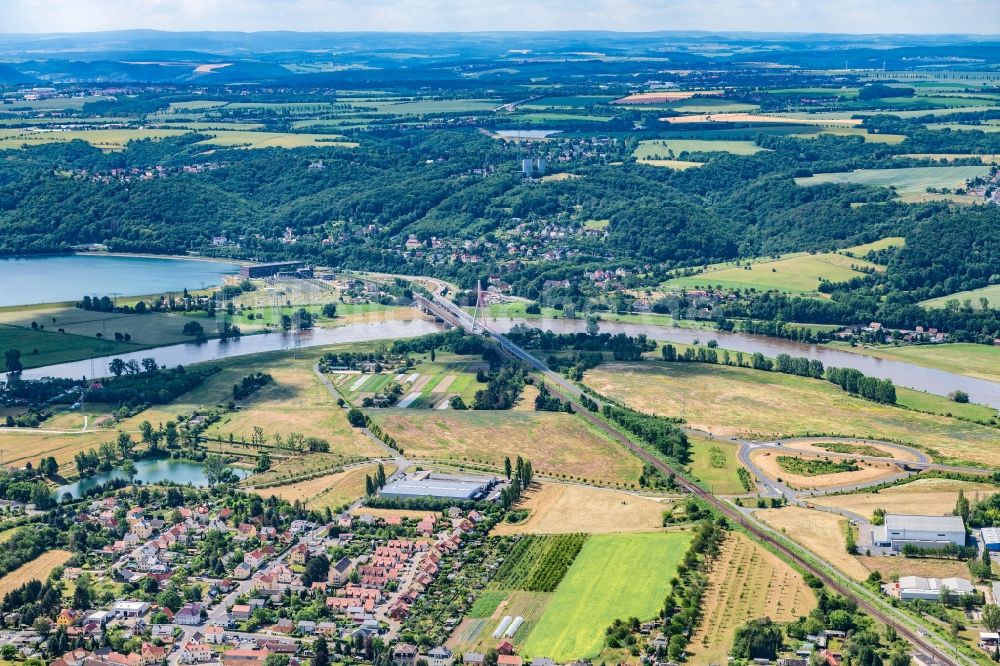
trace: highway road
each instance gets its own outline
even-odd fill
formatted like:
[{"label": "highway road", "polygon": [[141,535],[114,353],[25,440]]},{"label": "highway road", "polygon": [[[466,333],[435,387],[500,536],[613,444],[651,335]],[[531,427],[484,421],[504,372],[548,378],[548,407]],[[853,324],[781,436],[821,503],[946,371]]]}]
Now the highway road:
[{"label": "highway road", "polygon": [[[579,400],[582,390],[557,373],[551,371],[539,360],[501,334],[491,330],[482,322],[475,322],[472,317],[442,295],[445,286],[440,282],[433,300],[415,294],[414,299],[417,306],[452,326],[458,326],[473,334],[481,334],[496,341],[505,352],[539,372],[550,388],[570,399],[578,414],[643,460],[668,474],[672,474],[683,489],[707,503],[731,521],[743,527],[757,538],[824,582],[829,589],[855,600],[859,607],[883,624],[891,626],[919,652],[932,656],[940,662],[956,666],[969,666],[975,663],[971,658],[955,652],[943,638],[929,631],[929,626],[902,611],[895,609],[882,597],[844,576],[828,563],[798,547],[751,516],[685,478],[679,471],[634,442],[630,438],[601,418],[580,405]],[[594,399],[600,405],[602,401]]]}]

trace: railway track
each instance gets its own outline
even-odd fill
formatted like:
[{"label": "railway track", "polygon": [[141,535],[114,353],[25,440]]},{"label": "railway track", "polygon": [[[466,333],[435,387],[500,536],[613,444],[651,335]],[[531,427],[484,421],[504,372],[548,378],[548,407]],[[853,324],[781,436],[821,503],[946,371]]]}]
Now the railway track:
[{"label": "railway track", "polygon": [[964,655],[953,653],[935,641],[909,618],[895,614],[882,603],[875,602],[835,573],[831,565],[820,566],[803,555],[777,535],[730,504],[718,498],[705,489],[686,479],[678,470],[637,444],[603,419],[582,406],[579,401],[583,393],[580,388],[546,367],[542,362],[503,336],[476,322],[468,314],[447,300],[433,301],[417,294],[413,297],[419,307],[450,325],[461,327],[471,333],[485,335],[496,341],[503,350],[516,360],[526,363],[539,372],[550,389],[569,399],[578,414],[641,459],[667,474],[673,475],[682,489],[711,506],[733,523],[738,525],[804,570],[815,576],[834,592],[854,600],[859,607],[881,623],[892,627],[918,651],[930,656],[940,663],[956,666],[970,666],[976,662]]}]

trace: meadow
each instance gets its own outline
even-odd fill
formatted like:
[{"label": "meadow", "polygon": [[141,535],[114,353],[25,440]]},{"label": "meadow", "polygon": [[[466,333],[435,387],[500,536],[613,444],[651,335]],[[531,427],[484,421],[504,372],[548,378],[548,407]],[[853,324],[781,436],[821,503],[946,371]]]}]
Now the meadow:
[{"label": "meadow", "polygon": [[861,581],[867,577],[869,570],[861,564],[858,558],[846,553],[846,530],[849,524],[847,519],[832,513],[795,506],[787,506],[782,508],[755,511],[754,516],[773,529],[783,534],[855,580]]},{"label": "meadow", "polygon": [[693,275],[674,278],[666,282],[665,286],[686,288],[719,286],[725,289],[738,290],[777,291],[794,294],[815,294],[822,280],[840,282],[865,275],[860,269],[884,270],[881,266],[864,260],[835,253],[810,254],[798,253],[775,259],[764,258],[746,262],[739,266],[729,263],[710,266],[703,272]]},{"label": "meadow", "polygon": [[557,589],[545,612],[529,635],[521,651],[525,656],[547,656],[559,662],[598,656],[604,646],[604,630],[617,618],[638,617],[645,621],[656,616],[669,589],[669,581],[690,541],[690,534],[682,532],[616,535],[597,535],[590,537]]},{"label": "meadow", "polygon": [[904,361],[915,365],[939,369],[958,374],[994,381],[1000,381],[1000,347],[970,343],[957,343],[891,346],[861,346],[851,347],[848,343],[830,342],[830,347],[861,354],[882,358]]},{"label": "meadow", "polygon": [[463,466],[478,466],[494,470],[502,469],[504,457],[514,459],[519,455],[533,462],[535,474],[611,486],[636,486],[642,467],[640,461],[577,416],[561,413],[525,411],[419,410],[384,409],[368,411],[369,416],[404,449],[408,457]]},{"label": "meadow", "polygon": [[1000,308],[1000,283],[977,289],[958,292],[935,298],[922,301],[918,304],[927,308],[943,308],[947,306],[949,301],[957,300],[961,305],[968,301],[970,306],[976,309],[982,309],[981,299],[986,299],[987,303],[987,307],[996,308]]},{"label": "meadow", "polygon": [[585,382],[601,393],[642,411],[670,416],[683,415],[690,427],[717,435],[766,440],[803,435],[832,435],[896,441],[935,451],[934,458],[969,460],[991,466],[995,464],[999,441],[995,428],[876,403],[853,397],[826,381],[731,366],[682,363],[645,362],[604,364],[586,374]]},{"label": "meadow", "polygon": [[988,175],[990,170],[989,166],[936,166],[934,167],[913,167],[894,169],[860,169],[849,172],[814,174],[813,176],[795,179],[797,184],[807,186],[830,183],[839,184],[855,184],[891,188],[904,198],[926,194],[928,188],[940,189],[945,188],[952,189],[963,188],[968,180]]},{"label": "meadow", "polygon": [[738,462],[736,445],[729,443],[688,434],[688,438],[691,444],[692,458],[690,469],[692,475],[704,484],[714,494],[743,494],[748,492],[740,480],[738,470],[743,466]]}]

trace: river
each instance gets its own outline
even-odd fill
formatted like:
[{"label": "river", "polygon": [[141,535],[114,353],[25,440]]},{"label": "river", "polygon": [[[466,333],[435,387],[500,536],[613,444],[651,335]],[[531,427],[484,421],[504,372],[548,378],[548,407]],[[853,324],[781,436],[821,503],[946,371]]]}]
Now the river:
[{"label": "river", "polygon": [[[698,329],[688,329],[669,325],[621,323],[600,321],[601,332],[617,333],[623,332],[629,335],[645,334],[652,339],[690,344],[697,340],[706,343],[710,340],[716,340],[720,348],[747,353],[759,352],[772,358],[782,353],[820,360],[826,366],[853,368],[867,375],[884,379],[890,379],[898,386],[911,388],[946,397],[951,391],[960,390],[968,393],[971,401],[1000,409],[1000,383],[993,382],[903,362],[878,358],[813,344],[809,344],[757,335]],[[584,320],[551,319],[533,320],[513,318],[489,319],[489,326],[500,332],[509,331],[512,326],[519,323],[559,333],[584,331],[586,324]]]},{"label": "river", "polygon": [[[870,376],[893,380],[894,384],[942,396],[958,389],[969,393],[971,401],[1000,409],[1000,383],[975,378],[898,361],[882,359],[831,348],[756,335],[684,328],[669,325],[621,323],[601,321],[601,331],[613,333],[623,332],[630,335],[645,334],[652,339],[688,343],[716,340],[721,348],[748,353],[759,352],[771,358],[781,353],[821,360],[825,366],[854,368]],[[26,379],[36,379],[47,376],[78,378],[108,376],[108,363],[114,358],[139,360],[152,356],[162,365],[177,366],[250,354],[297,348],[418,336],[443,330],[440,325],[428,320],[409,320],[347,325],[331,328],[318,328],[300,333],[275,333],[254,335],[227,341],[212,340],[201,343],[186,343],[126,354],[25,370],[21,376]],[[560,333],[583,331],[586,325],[584,320],[503,318],[490,320],[491,327],[500,332],[506,332],[514,325],[520,323]]]},{"label": "river", "polygon": [[316,328],[300,332],[278,332],[247,335],[236,339],[181,343],[142,351],[41,367],[23,371],[22,379],[39,379],[43,377],[89,378],[110,376],[109,363],[115,358],[140,361],[147,357],[155,358],[159,364],[171,367],[266,352],[338,344],[413,337],[442,331],[441,325],[426,319],[390,320],[372,323],[359,323],[327,328]]},{"label": "river", "polygon": [[[168,481],[184,485],[189,484],[201,487],[208,485],[202,464],[190,461],[165,458],[135,460],[137,473],[135,478],[147,484]],[[82,493],[97,485],[116,478],[126,478],[119,466],[107,472],[100,472],[94,475],[60,487],[55,492],[60,500],[67,491],[75,498],[79,498]],[[232,471],[242,478],[248,475],[250,471],[232,467]]]},{"label": "river", "polygon": [[222,284],[224,276],[238,273],[239,265],[232,263],[216,261],[109,255],[73,254],[0,258],[0,303],[0,307],[7,306],[76,301],[87,295],[110,296],[114,294],[132,296],[181,291],[185,288],[192,290]]}]

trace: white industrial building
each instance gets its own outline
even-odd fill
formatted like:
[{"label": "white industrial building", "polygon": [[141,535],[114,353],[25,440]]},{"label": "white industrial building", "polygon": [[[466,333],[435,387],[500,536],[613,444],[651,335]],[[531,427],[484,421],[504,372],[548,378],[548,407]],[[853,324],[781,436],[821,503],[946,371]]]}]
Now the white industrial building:
[{"label": "white industrial building", "polygon": [[899,551],[907,545],[928,549],[942,548],[949,545],[966,546],[966,532],[964,522],[960,516],[934,516],[886,514],[883,525],[873,527],[873,545],[881,547],[890,547],[895,551]]},{"label": "white industrial building", "polygon": [[901,600],[910,600],[919,599],[933,601],[939,600],[943,589],[947,589],[950,594],[957,596],[963,596],[974,593],[974,589],[970,581],[965,579],[954,577],[940,579],[936,578],[927,578],[916,576],[904,576],[899,578],[898,582],[889,585],[891,591],[895,592]]}]

